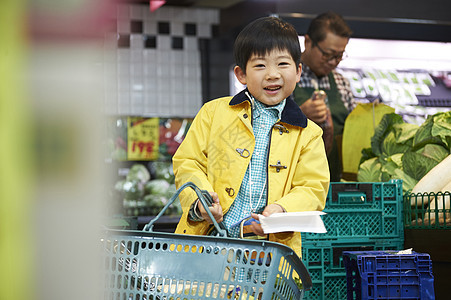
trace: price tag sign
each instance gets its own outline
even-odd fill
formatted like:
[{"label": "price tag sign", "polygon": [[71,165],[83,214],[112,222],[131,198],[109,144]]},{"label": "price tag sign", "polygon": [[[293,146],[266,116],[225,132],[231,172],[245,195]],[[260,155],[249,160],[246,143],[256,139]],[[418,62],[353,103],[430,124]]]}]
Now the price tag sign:
[{"label": "price tag sign", "polygon": [[128,160],[154,160],[158,158],[159,146],[159,118],[128,117],[128,152]]}]

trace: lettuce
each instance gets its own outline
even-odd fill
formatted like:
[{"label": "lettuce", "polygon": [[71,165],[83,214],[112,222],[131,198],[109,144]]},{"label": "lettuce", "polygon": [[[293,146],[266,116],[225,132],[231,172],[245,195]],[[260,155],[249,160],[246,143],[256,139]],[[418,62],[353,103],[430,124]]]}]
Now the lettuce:
[{"label": "lettuce", "polygon": [[373,157],[361,163],[357,174],[357,181],[362,182],[380,182],[381,180],[381,165],[377,157]]},{"label": "lettuce", "polygon": [[150,174],[148,170],[144,165],[140,164],[133,164],[130,169],[126,177],[126,179],[130,181],[132,180],[136,180],[144,184],[146,182],[150,180]]},{"label": "lettuce", "polygon": [[403,153],[411,148],[415,134],[418,129],[418,126],[413,124],[404,123],[401,116],[395,113],[393,113],[384,115],[375,131],[375,132],[371,140],[371,148],[373,153],[377,156],[387,157],[397,153]]},{"label": "lettuce", "polygon": [[166,196],[170,187],[171,184],[166,181],[167,180],[159,179],[153,179],[155,180],[148,181],[145,185],[145,193],[148,194],[158,195],[162,195]]},{"label": "lettuce", "polygon": [[[371,140],[371,146],[373,153],[377,156],[381,156],[384,151],[384,141],[387,136],[393,131],[393,125],[403,123],[402,117],[395,113],[390,113],[392,114],[387,114],[383,116],[379,124],[375,130],[375,132]],[[389,148],[386,144],[385,149]]]},{"label": "lettuce", "polygon": [[392,179],[403,179],[403,191],[411,190],[422,177],[426,175],[429,171],[450,154],[451,150],[451,111],[431,115],[427,119],[421,126],[405,123],[400,115],[393,113],[384,115],[375,131],[371,141],[371,148],[363,149],[357,177],[358,181],[372,182],[385,181]]},{"label": "lettuce", "polygon": [[436,144],[441,145],[450,151],[451,143],[451,111],[442,113],[438,113],[434,115],[428,117],[425,122],[421,125],[416,134],[413,143],[413,147],[416,149],[420,148],[428,144]]}]

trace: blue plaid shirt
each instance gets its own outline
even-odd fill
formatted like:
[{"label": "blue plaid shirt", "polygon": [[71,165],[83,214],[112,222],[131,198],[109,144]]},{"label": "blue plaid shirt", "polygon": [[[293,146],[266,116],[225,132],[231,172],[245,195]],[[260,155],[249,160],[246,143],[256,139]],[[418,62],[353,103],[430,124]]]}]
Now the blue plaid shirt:
[{"label": "blue plaid shirt", "polygon": [[242,219],[250,215],[251,212],[260,213],[266,208],[267,198],[267,188],[266,184],[267,178],[267,158],[272,127],[277,121],[281,119],[281,114],[285,106],[286,98],[276,106],[268,107],[258,101],[254,101],[254,106],[252,114],[253,122],[253,131],[255,138],[255,148],[248,167],[235,200],[228,211],[224,216],[224,223],[231,237],[239,237],[239,226],[229,227]]}]

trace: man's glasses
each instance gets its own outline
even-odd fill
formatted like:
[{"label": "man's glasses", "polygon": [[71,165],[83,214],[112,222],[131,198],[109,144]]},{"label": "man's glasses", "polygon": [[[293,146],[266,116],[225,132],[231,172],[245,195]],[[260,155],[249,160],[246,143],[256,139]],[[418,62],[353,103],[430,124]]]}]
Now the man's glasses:
[{"label": "man's glasses", "polygon": [[322,55],[323,59],[324,59],[328,62],[332,60],[339,62],[347,58],[347,56],[346,52],[342,52],[337,54],[331,53],[329,53],[325,51],[319,46],[317,42],[313,42],[313,46],[316,46],[320,51]]}]

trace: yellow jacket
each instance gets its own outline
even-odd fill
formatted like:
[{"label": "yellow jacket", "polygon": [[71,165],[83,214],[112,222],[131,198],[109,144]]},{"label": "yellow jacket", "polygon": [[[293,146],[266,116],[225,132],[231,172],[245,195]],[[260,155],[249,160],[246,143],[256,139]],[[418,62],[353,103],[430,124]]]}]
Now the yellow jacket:
[{"label": "yellow jacket", "polygon": [[[249,163],[255,144],[251,121],[251,103],[243,91],[235,96],[216,99],[204,104],[194,120],[184,140],[173,157],[173,165],[177,189],[189,180],[202,189],[218,193],[223,213],[227,213],[237,194]],[[267,172],[268,204],[276,203],[280,205],[288,212],[319,210],[324,208],[329,185],[329,170],[320,127],[313,122],[309,121],[292,99],[288,98],[280,120],[275,124],[271,133]],[[186,189],[180,196],[183,213],[175,233],[202,235],[207,233],[209,225],[206,221],[194,222],[189,220],[188,213],[191,205],[197,198],[195,194]],[[290,246],[301,257],[301,237],[299,232],[284,232],[269,235],[270,240]]]}]

